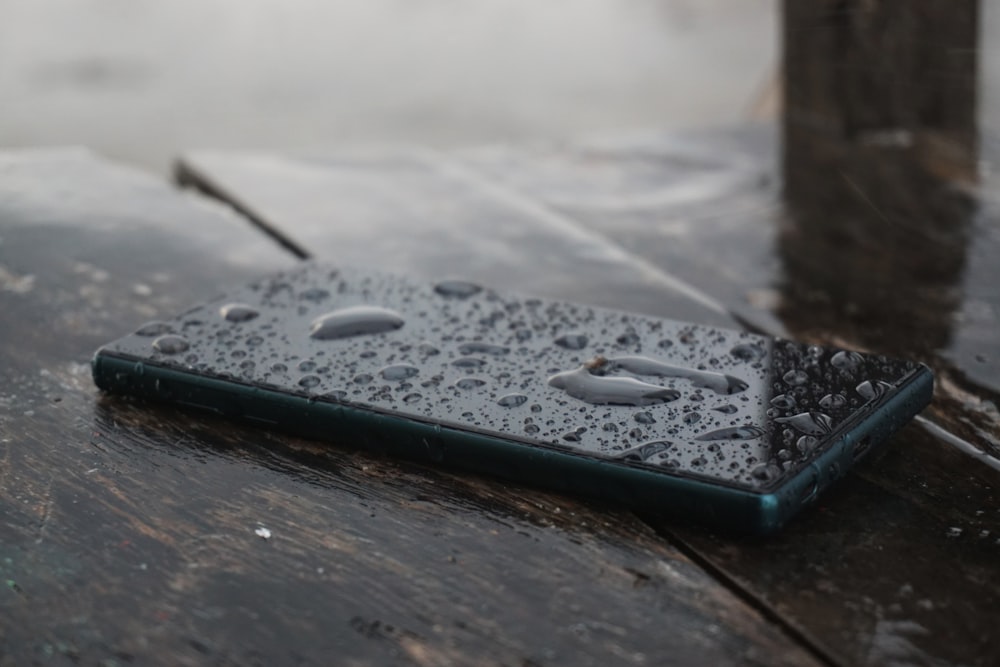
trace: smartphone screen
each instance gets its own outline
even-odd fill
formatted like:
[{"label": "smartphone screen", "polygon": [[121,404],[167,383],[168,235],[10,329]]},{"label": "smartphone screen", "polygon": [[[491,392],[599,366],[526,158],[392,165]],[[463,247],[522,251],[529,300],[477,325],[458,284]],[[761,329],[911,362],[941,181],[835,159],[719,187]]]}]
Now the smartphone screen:
[{"label": "smartphone screen", "polygon": [[[97,356],[135,363],[135,374],[167,368],[191,377],[223,380],[234,392],[260,390],[307,399],[310,403],[335,404],[460,432],[485,434],[525,446],[553,449],[615,464],[757,493],[771,491],[809,467],[830,446],[871,416],[902,387],[922,377],[919,397],[879,419],[893,431],[929,401],[930,373],[921,364],[796,343],[747,333],[552,300],[505,295],[462,280],[447,280],[431,284],[384,273],[310,265],[262,279],[170,319],[151,322],[99,351]],[[99,385],[114,390],[116,382],[95,372]]]}]

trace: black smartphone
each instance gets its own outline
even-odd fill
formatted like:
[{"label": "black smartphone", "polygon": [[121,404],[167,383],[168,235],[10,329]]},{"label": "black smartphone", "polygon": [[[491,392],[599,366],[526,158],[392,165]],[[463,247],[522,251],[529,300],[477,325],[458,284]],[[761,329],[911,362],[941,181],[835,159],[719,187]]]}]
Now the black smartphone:
[{"label": "black smartphone", "polygon": [[98,350],[93,360],[94,381],[103,390],[203,408],[303,435],[478,471],[682,516],[717,528],[764,533],[775,530],[858,460],[921,410],[930,401],[934,377],[924,365],[712,327],[551,300],[507,295],[458,279],[429,284],[379,272],[305,264],[301,268],[263,278],[170,319],[151,322]]}]

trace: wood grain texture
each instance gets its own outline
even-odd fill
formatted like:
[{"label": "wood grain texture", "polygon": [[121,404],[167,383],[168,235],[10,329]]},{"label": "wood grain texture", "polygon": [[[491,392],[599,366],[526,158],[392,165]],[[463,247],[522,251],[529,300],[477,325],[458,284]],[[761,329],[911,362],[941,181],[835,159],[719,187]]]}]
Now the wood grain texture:
[{"label": "wood grain texture", "polygon": [[[850,298],[838,297],[818,278],[809,278],[808,289],[789,289],[782,246],[798,224],[785,210],[773,128],[759,127],[740,131],[678,136],[648,134],[617,140],[535,148],[484,148],[449,156],[509,188],[613,239],[621,246],[678,275],[726,303],[741,320],[766,331],[788,331],[817,342],[861,345],[884,353],[924,358],[943,378],[930,416],[988,452],[997,433],[988,393],[961,387],[954,378],[962,370],[930,343],[949,322],[959,331],[986,331],[951,319],[952,302],[928,292],[921,283],[902,283],[894,290],[872,290],[866,317],[851,316]],[[989,664],[1000,652],[992,631],[999,614],[996,561],[1000,523],[995,492],[997,473],[916,425],[897,436],[882,458],[863,465],[782,534],[766,541],[736,541],[651,517],[642,517],[708,568],[822,646],[827,655],[844,664]],[[296,226],[298,212],[308,207],[305,192],[292,185],[303,196],[288,208],[246,186],[240,201],[252,208],[257,201],[275,222]],[[838,206],[825,200],[827,225],[836,225],[837,215],[875,215],[847,182],[836,191],[849,199]],[[248,187],[250,167],[235,154],[228,163],[219,155],[201,176],[235,184],[238,170]],[[830,242],[807,249],[814,261],[851,262],[852,247]],[[658,305],[623,285],[616,291],[618,307],[649,312]],[[993,269],[966,275],[966,285],[989,295]],[[333,228],[313,238],[318,248],[336,248],[340,233]],[[921,245],[929,261],[953,247],[925,240]],[[869,276],[877,284],[888,285],[899,276],[890,267]],[[879,300],[902,299],[903,305],[888,303],[884,316],[877,317]],[[615,276],[594,277],[615,291]],[[899,317],[901,306],[921,319]],[[865,296],[860,281],[850,294]],[[940,191],[925,187],[926,196],[937,197]],[[587,299],[570,291],[563,298]],[[937,207],[946,218],[950,209]]]},{"label": "wood grain texture", "polygon": [[148,179],[80,153],[25,153],[0,155],[0,318],[0,613],[0,664],[406,664],[439,665],[649,664],[708,662],[715,664],[813,664],[812,656],[635,517],[619,511],[489,480],[388,461],[344,447],[297,440],[205,415],[102,396],[92,387],[87,362],[95,346],[161,313],[173,313],[237,280],[293,261],[291,255],[220,209],[194,201]]}]

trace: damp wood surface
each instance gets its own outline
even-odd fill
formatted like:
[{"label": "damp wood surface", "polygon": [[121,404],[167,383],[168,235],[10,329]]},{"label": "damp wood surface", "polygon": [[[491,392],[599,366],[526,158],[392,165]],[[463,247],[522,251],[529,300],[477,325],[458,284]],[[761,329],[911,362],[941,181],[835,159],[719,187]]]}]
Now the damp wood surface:
[{"label": "damp wood surface", "polygon": [[[258,274],[294,265],[298,260],[287,248],[223,207],[78,151],[25,151],[0,154],[0,619],[0,664],[250,664],[585,665],[690,663],[806,665],[823,661],[784,625],[710,572],[640,518],[622,510],[495,481],[371,456],[346,443],[318,443],[295,439],[199,413],[101,395],[92,384],[88,362],[95,348],[148,320],[178,311]],[[664,276],[649,270],[633,280],[667,284]],[[440,269],[459,273],[462,264],[445,264]]]},{"label": "damp wood surface", "polygon": [[[778,131],[764,125],[682,135],[645,133],[605,140],[534,147],[492,147],[434,156],[439,173],[462,173],[526,215],[565,220],[598,234],[640,260],[636,265],[661,270],[697,292],[691,301],[721,303],[739,327],[922,360],[938,373],[936,396],[921,422],[910,424],[889,443],[881,457],[864,462],[778,535],[767,539],[735,539],[647,515],[639,518],[734,590],[763,609],[830,662],[842,664],[994,664],[1000,656],[1000,645],[993,629],[1000,620],[1000,503],[997,496],[1000,421],[996,412],[998,343],[993,314],[1000,311],[996,289],[997,219],[987,182],[968,184],[930,179],[899,156],[866,146],[840,157],[838,184],[820,180],[810,196],[808,181],[795,210],[784,199]],[[349,188],[330,187],[349,178],[347,160],[300,160],[290,157],[216,153],[190,155],[181,161],[181,178],[207,191],[229,192],[239,206],[302,242],[317,258],[337,258],[356,231],[351,214],[323,227],[310,210],[353,210],[359,205]],[[615,307],[685,320],[692,315],[619,281],[621,273],[587,275],[613,297]],[[592,303],[588,290],[530,266],[534,292]],[[397,213],[364,218],[369,230],[403,227]],[[428,255],[416,241],[404,267],[421,273]],[[435,185],[411,194],[416,201],[440,189]],[[461,249],[463,238],[454,234],[447,243]]]}]

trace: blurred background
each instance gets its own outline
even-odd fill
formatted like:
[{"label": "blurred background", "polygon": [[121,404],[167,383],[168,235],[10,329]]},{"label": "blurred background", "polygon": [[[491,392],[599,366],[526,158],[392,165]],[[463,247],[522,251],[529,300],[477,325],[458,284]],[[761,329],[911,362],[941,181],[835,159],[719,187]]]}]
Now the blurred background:
[{"label": "blurred background", "polygon": [[358,144],[419,143],[438,147],[499,142],[528,142],[649,128],[668,129],[731,124],[751,118],[773,117],[777,109],[778,9],[776,0],[399,0],[0,0],[0,147],[83,144],[107,155],[165,174],[171,157],[190,148],[260,148],[299,153],[323,153]]}]

